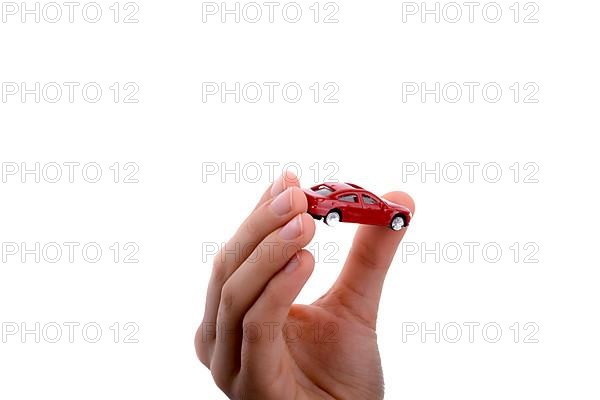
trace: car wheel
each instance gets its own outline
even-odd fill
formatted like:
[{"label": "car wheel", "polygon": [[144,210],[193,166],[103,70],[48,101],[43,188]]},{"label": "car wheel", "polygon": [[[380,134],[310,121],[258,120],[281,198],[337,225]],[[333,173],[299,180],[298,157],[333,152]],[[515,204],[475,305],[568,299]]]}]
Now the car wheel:
[{"label": "car wheel", "polygon": [[399,215],[396,215],[392,220],[390,224],[391,229],[395,231],[399,231],[405,226],[405,222],[403,217]]},{"label": "car wheel", "polygon": [[341,220],[341,215],[339,211],[335,210],[329,212],[326,216],[324,220],[325,223],[330,226],[334,226],[338,224]]}]

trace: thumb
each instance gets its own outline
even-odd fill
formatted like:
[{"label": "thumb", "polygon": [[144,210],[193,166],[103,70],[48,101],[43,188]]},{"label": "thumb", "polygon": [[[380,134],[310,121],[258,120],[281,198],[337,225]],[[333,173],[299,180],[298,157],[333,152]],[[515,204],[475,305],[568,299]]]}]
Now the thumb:
[{"label": "thumb", "polygon": [[[407,229],[396,232],[386,227],[362,225],[358,228],[349,255],[341,273],[333,287],[331,293],[343,299],[342,304],[370,326],[375,329],[378,308],[384,281],[397,249]],[[407,206],[414,214],[415,206],[413,199],[407,194],[403,192],[393,192],[387,194],[383,197],[397,204]]]}]

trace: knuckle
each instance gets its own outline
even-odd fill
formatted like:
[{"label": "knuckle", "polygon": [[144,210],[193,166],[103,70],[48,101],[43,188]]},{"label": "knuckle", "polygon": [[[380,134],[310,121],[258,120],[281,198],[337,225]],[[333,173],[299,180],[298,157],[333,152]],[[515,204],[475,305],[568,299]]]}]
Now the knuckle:
[{"label": "knuckle", "polygon": [[221,253],[218,253],[213,260],[213,268],[212,272],[213,276],[212,277],[213,281],[217,284],[224,284],[226,277],[226,266],[221,257]]},{"label": "knuckle", "polygon": [[246,220],[243,224],[243,228],[245,233],[251,238],[256,238],[256,237],[260,236],[260,231],[261,231],[259,222],[258,222],[256,217],[255,219],[255,213],[248,218]]},{"label": "knuckle", "polygon": [[202,322],[196,331],[194,339],[194,346],[196,350],[196,355],[200,361],[206,368],[210,369],[211,362],[215,347],[217,334],[216,327],[216,323],[203,321]]},{"label": "knuckle", "polygon": [[230,284],[226,282],[223,286],[221,292],[221,297],[219,311],[220,313],[225,312],[225,313],[231,311],[234,303],[234,292],[232,289]]},{"label": "knuckle", "polygon": [[258,325],[260,324],[259,314],[254,306],[252,306],[244,316],[243,319],[243,325],[245,331],[248,327]]},{"label": "knuckle", "polygon": [[228,376],[222,372],[219,368],[212,367],[210,368],[211,374],[215,383],[225,394],[229,394],[230,392],[230,380]]},{"label": "knuckle", "polygon": [[[271,283],[268,283],[262,295],[259,307],[262,309],[267,309],[272,310],[277,308],[279,304],[278,296],[276,296]],[[257,312],[259,311],[257,306]]]},{"label": "knuckle", "polygon": [[200,334],[197,334],[195,342],[195,346],[196,354],[198,358],[204,366],[205,365],[208,369],[210,366],[210,354],[209,347],[208,343],[202,341],[198,336]]},{"label": "knuckle", "polygon": [[244,323],[247,324],[266,322],[266,318],[282,306],[281,302],[272,287],[272,283],[268,283],[258,301],[249,309],[244,318]]},{"label": "knuckle", "polygon": [[196,332],[194,343],[195,343],[195,348],[198,359],[207,367],[210,368],[210,362],[212,355],[212,351],[216,337],[216,326],[212,323],[208,323],[203,321],[199,327]]}]

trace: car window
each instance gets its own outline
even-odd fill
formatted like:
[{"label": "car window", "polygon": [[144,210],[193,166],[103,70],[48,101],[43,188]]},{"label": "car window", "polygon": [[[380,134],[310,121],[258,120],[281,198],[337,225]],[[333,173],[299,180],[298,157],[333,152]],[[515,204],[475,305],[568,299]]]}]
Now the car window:
[{"label": "car window", "polygon": [[372,205],[377,204],[377,201],[371,197],[363,194],[362,196],[363,202],[364,204],[368,205]]},{"label": "car window", "polygon": [[339,200],[352,203],[358,203],[358,196],[355,194],[347,194],[349,195],[345,195],[338,197],[338,201]]},{"label": "car window", "polygon": [[316,190],[313,189],[314,192],[318,194],[323,196],[327,196],[332,193],[333,193],[333,190],[326,186],[322,185],[318,187],[317,186]]}]

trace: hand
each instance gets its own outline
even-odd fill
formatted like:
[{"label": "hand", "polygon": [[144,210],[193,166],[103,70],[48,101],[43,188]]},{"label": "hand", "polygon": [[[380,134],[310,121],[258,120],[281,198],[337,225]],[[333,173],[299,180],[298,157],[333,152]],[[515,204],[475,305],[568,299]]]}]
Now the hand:
[{"label": "hand", "polygon": [[[306,212],[307,202],[296,178],[288,173],[276,181],[265,193],[257,206],[216,258],[208,289],[204,319],[196,335],[195,346],[199,358],[211,371],[216,384],[232,399],[286,400],[291,399],[383,399],[383,376],[375,331],[379,301],[385,276],[405,230],[398,232],[379,226],[359,226],[342,272],[330,290],[311,305],[298,305],[293,302],[313,271],[314,259],[311,253],[303,249],[315,235],[315,222]],[[383,197],[396,203],[405,205],[414,212],[414,203],[406,193],[394,192]]]}]

